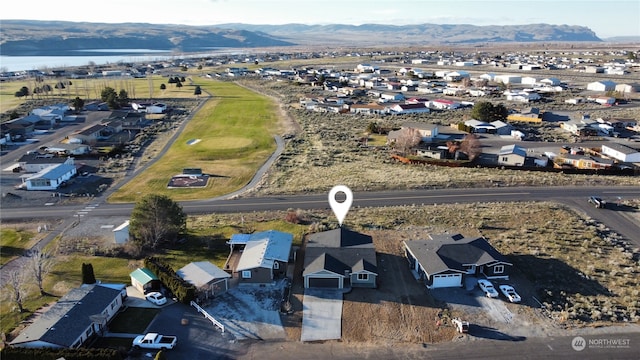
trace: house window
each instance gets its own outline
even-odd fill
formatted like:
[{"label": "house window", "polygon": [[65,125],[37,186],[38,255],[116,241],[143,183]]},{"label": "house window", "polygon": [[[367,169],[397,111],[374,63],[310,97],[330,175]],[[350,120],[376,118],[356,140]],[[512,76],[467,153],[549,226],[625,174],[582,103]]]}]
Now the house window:
[{"label": "house window", "polygon": [[508,162],[509,160],[509,158],[505,156],[506,157],[502,157],[502,161],[504,162]]},{"label": "house window", "polygon": [[504,265],[497,265],[495,266],[494,267],[494,272],[495,274],[499,274],[504,273]]},{"label": "house window", "polygon": [[358,281],[368,281],[369,279],[369,274],[365,273],[360,273],[356,275],[358,276],[357,277]]},{"label": "house window", "polygon": [[88,338],[92,333],[93,328],[91,327],[88,329],[87,329],[86,333],[85,333]]},{"label": "house window", "polygon": [[280,265],[278,261],[274,261],[273,268],[274,269],[278,270],[280,267]]},{"label": "house window", "polygon": [[242,271],[242,278],[245,279],[250,279],[251,277],[251,271],[249,270],[244,270],[246,271]]}]

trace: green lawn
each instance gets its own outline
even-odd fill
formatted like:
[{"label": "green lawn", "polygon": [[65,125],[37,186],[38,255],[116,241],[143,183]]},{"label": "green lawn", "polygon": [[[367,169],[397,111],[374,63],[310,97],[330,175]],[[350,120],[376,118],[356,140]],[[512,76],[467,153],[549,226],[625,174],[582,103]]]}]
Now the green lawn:
[{"label": "green lawn", "polygon": [[[167,195],[176,200],[189,200],[213,197],[235,191],[248,183],[259,168],[276,148],[273,136],[277,130],[278,120],[273,103],[267,98],[232,83],[198,79],[201,89],[215,95],[192,118],[164,156],[142,173],[123,186],[109,198],[109,202],[133,202],[142,194],[155,193]],[[183,168],[200,168],[206,174],[211,175],[206,188],[168,189],[167,185],[172,176],[182,173]],[[196,139],[200,141],[192,143]]]},{"label": "green lawn", "polygon": [[6,228],[0,229],[0,266],[5,264],[14,257],[23,254],[24,251],[31,247],[31,241],[34,236],[32,232],[26,230]]},{"label": "green lawn", "polygon": [[150,323],[160,311],[159,309],[151,308],[135,308],[129,307],[116,315],[116,316],[108,326],[110,332],[116,333],[120,333],[143,334]]}]

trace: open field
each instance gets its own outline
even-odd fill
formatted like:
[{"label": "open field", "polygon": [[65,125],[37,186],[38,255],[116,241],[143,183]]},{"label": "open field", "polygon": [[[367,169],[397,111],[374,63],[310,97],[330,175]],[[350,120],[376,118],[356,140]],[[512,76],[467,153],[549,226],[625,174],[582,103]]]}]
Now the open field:
[{"label": "open field", "polygon": [[[154,99],[158,100],[168,98],[193,98],[194,89],[191,85],[191,79],[187,79],[182,88],[178,88],[173,84],[169,84],[166,76],[154,75],[147,78],[104,78],[70,79],[71,85],[66,85],[64,89],[59,90],[54,88],[58,80],[50,78],[45,79],[44,83],[38,83],[37,86],[49,85],[54,90],[47,94],[43,94],[19,98],[14,95],[23,87],[33,89],[36,85],[34,80],[18,80],[2,82],[0,86],[0,112],[5,113],[15,109],[21,115],[27,115],[21,112],[20,105],[24,104],[30,100],[37,99],[43,100],[52,99],[56,101],[71,101],[77,97],[84,99],[86,103],[91,99],[99,99],[102,89],[109,86],[117,91],[126,90],[130,99]],[[187,73],[177,71],[175,76],[188,77]],[[166,90],[160,90],[161,84],[165,84]]]},{"label": "open field", "polygon": [[[175,199],[184,200],[212,197],[225,194],[238,189],[250,181],[256,171],[270,155],[276,147],[272,137],[278,127],[278,119],[274,111],[274,105],[270,100],[231,83],[206,80],[201,80],[204,91],[214,94],[214,98],[206,102],[188,123],[183,131],[162,158],[112,195],[109,200],[113,202],[132,202],[142,193],[156,193],[168,195]],[[210,175],[207,187],[199,189],[166,189],[170,177],[182,173],[183,168],[201,168],[204,173]]]}]

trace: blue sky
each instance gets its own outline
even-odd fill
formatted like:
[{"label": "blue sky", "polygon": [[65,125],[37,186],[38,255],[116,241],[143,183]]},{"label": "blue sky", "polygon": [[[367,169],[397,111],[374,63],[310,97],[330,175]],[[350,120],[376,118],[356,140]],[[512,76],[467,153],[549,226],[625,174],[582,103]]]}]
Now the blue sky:
[{"label": "blue sky", "polygon": [[212,25],[235,22],[254,24],[283,24],[288,23],[321,24],[338,23],[359,25],[364,23],[395,24],[399,25],[424,23],[443,24],[506,25],[542,23],[588,26],[601,38],[616,36],[640,36],[640,0],[503,0],[499,1],[485,0],[334,0],[112,0],[105,1],[53,0],[30,0],[25,3],[14,1],[4,2],[1,19],[60,20],[115,23],[132,22],[197,25]]}]

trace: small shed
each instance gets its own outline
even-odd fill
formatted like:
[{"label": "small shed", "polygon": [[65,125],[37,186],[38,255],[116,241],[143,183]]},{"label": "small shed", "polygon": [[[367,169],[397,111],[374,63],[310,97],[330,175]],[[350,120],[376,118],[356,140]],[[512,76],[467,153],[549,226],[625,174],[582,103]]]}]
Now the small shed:
[{"label": "small shed", "polygon": [[130,222],[131,221],[127,220],[126,221],[114,229],[113,228],[114,242],[117,244],[122,244],[126,243],[129,239],[129,226]]},{"label": "small shed", "polygon": [[150,270],[146,268],[140,268],[130,273],[131,282],[132,286],[133,286],[143,294],[154,291],[160,291],[162,285],[160,281],[156,275]]}]

